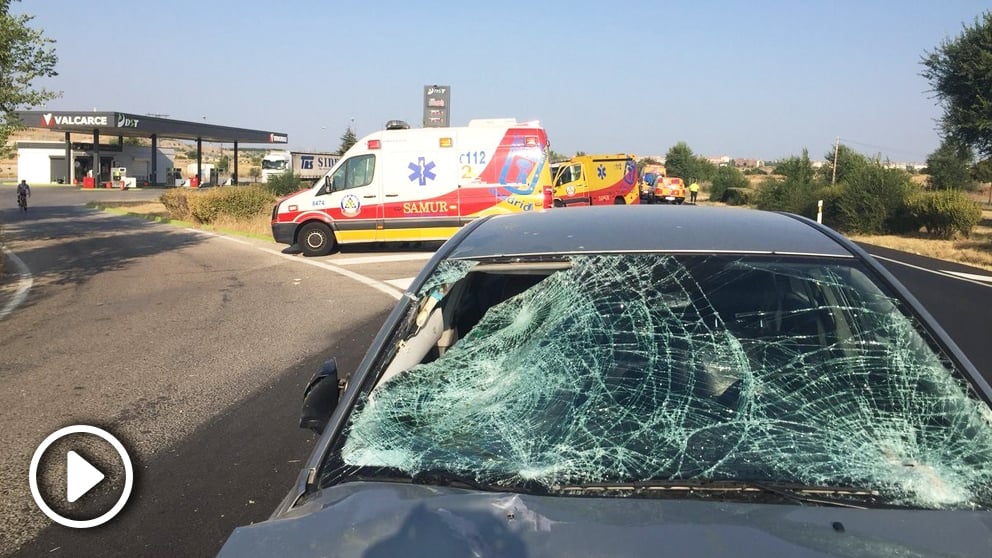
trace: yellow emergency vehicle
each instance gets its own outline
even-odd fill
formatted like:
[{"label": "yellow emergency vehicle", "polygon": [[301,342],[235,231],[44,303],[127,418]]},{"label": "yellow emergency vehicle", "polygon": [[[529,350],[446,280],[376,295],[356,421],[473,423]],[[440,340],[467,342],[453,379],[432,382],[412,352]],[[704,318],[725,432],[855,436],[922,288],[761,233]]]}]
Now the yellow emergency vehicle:
[{"label": "yellow emergency vehicle", "polygon": [[612,155],[588,155],[576,156],[559,168],[553,183],[552,196],[554,208],[574,205],[639,204],[639,191],[637,185],[637,169],[634,155],[625,154],[614,154]]}]

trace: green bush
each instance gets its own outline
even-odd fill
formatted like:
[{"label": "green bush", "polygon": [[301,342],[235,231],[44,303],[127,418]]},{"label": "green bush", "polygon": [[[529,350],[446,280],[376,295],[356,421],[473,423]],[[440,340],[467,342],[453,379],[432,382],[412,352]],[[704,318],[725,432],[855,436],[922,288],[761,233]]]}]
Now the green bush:
[{"label": "green bush", "polygon": [[171,190],[162,195],[160,199],[169,212],[172,219],[191,220],[198,223],[209,224],[216,220],[218,216],[223,215],[238,219],[250,219],[260,214],[267,214],[271,209],[276,197],[263,186],[246,186],[242,187],[219,188],[202,191],[180,190]]},{"label": "green bush", "polygon": [[737,206],[750,204],[754,196],[754,191],[747,188],[729,188],[724,192],[723,201],[729,205]]},{"label": "green bush", "polygon": [[915,188],[911,183],[908,173],[899,169],[888,169],[876,161],[868,165],[854,169],[850,174],[846,185],[840,193],[836,203],[839,212],[840,226],[845,231],[869,234],[884,234],[909,232],[914,229],[914,224],[907,214],[906,201]]},{"label": "green bush", "polygon": [[781,211],[809,216],[808,210],[811,205],[815,208],[817,197],[817,190],[813,183],[802,179],[790,177],[783,180],[776,178],[770,177],[762,181],[755,196],[754,201],[759,209]]},{"label": "green bush", "polygon": [[907,201],[907,210],[913,221],[924,227],[928,233],[939,238],[947,239],[952,238],[959,233],[966,237],[981,220],[982,216],[981,208],[960,191],[954,190],[923,192],[914,193]]},{"label": "green bush", "polygon": [[209,223],[214,221],[219,215],[223,215],[238,219],[250,219],[260,214],[268,213],[275,201],[274,195],[267,189],[260,186],[248,186],[246,187],[220,188],[191,195],[189,202],[191,213],[195,220],[201,223]]},{"label": "green bush", "polygon": [[173,189],[165,192],[160,198],[160,202],[164,205],[172,219],[188,221],[191,217],[186,191],[178,189]]},{"label": "green bush", "polygon": [[712,201],[727,201],[725,194],[728,189],[736,189],[747,188],[750,184],[747,178],[739,171],[735,168],[731,167],[719,167],[716,172],[711,185],[708,198]]},{"label": "green bush", "polygon": [[823,209],[822,222],[831,227],[840,230],[846,230],[846,225],[840,212],[838,200],[843,196],[845,185],[841,184],[830,186],[824,186],[816,190],[812,199],[808,200],[808,205],[801,211],[803,215],[815,220],[818,210],[818,201],[823,200]]},{"label": "green bush", "polygon": [[191,216],[195,222],[203,224],[208,224],[213,222],[220,213],[220,204],[217,196],[213,195],[216,192],[199,192],[190,194],[187,201],[190,209]]},{"label": "green bush", "polygon": [[297,177],[289,172],[268,177],[265,187],[273,194],[280,197],[305,189],[306,185]]}]

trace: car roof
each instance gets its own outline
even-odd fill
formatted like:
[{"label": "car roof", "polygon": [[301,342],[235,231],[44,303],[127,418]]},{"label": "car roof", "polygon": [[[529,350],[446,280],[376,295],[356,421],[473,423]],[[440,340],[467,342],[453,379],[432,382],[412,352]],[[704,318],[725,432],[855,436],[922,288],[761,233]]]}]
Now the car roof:
[{"label": "car roof", "polygon": [[852,252],[811,223],[786,214],[738,208],[719,207],[650,205],[604,206],[557,208],[552,210],[501,215],[486,219],[459,236],[460,242],[447,257],[454,259],[464,259],[549,254],[653,252],[792,254],[838,257],[856,257]]}]

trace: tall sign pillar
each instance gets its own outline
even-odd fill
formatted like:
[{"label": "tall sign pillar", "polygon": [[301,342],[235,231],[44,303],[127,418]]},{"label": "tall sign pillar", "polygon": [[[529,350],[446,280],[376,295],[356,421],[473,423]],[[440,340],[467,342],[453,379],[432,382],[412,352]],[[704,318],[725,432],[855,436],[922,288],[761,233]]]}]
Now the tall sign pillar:
[{"label": "tall sign pillar", "polygon": [[450,126],[450,94],[451,90],[450,86],[444,85],[430,85],[424,87],[424,106],[423,127],[427,128],[438,127],[446,127]]}]

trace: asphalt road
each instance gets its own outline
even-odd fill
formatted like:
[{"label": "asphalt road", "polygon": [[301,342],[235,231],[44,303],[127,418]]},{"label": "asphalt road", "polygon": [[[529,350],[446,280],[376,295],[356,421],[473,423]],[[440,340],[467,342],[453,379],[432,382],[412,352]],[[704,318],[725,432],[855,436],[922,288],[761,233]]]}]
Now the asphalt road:
[{"label": "asphalt road", "polygon": [[[289,490],[315,438],[297,427],[300,400],[304,384],[325,358],[337,356],[342,369],[354,368],[401,291],[396,287],[415,275],[430,253],[407,250],[392,255],[379,247],[370,254],[347,252],[318,260],[283,254],[274,244],[222,238],[79,207],[86,197],[155,197],[155,192],[78,192],[69,189],[37,188],[27,215],[15,212],[12,196],[0,191],[0,214],[8,244],[32,272],[34,284],[26,301],[0,323],[0,383],[0,486],[0,555],[8,555],[21,545],[18,556],[125,556],[148,555],[213,556],[234,527],[265,519]],[[36,509],[28,489],[28,465],[35,447],[56,428],[78,423],[96,424],[117,435],[130,452],[136,471],[135,491],[123,513],[109,523],[91,530],[72,530],[53,524]],[[354,272],[364,283],[341,275]]]},{"label": "asphalt road", "polygon": [[[296,427],[301,391],[312,373],[327,357],[336,356],[343,370],[354,369],[405,282],[419,270],[430,251],[363,246],[321,259],[287,255],[273,244],[224,238],[80,208],[86,199],[152,199],[160,192],[82,192],[66,188],[37,188],[27,215],[15,212],[12,192],[0,191],[0,218],[9,244],[32,271],[34,284],[25,303],[0,323],[0,445],[0,555],[37,556],[214,556],[234,527],[265,519],[288,491],[314,443],[314,436]],[[52,431],[75,422],[101,425],[122,438],[138,470],[135,491],[123,513],[106,525],[91,530],[73,530],[54,525],[36,509],[27,488],[28,463],[37,444]],[[882,260],[929,309],[992,382],[992,345],[985,340],[986,309],[992,308],[992,287],[980,283]],[[872,253],[924,268],[990,275],[983,271],[869,247]]]}]

